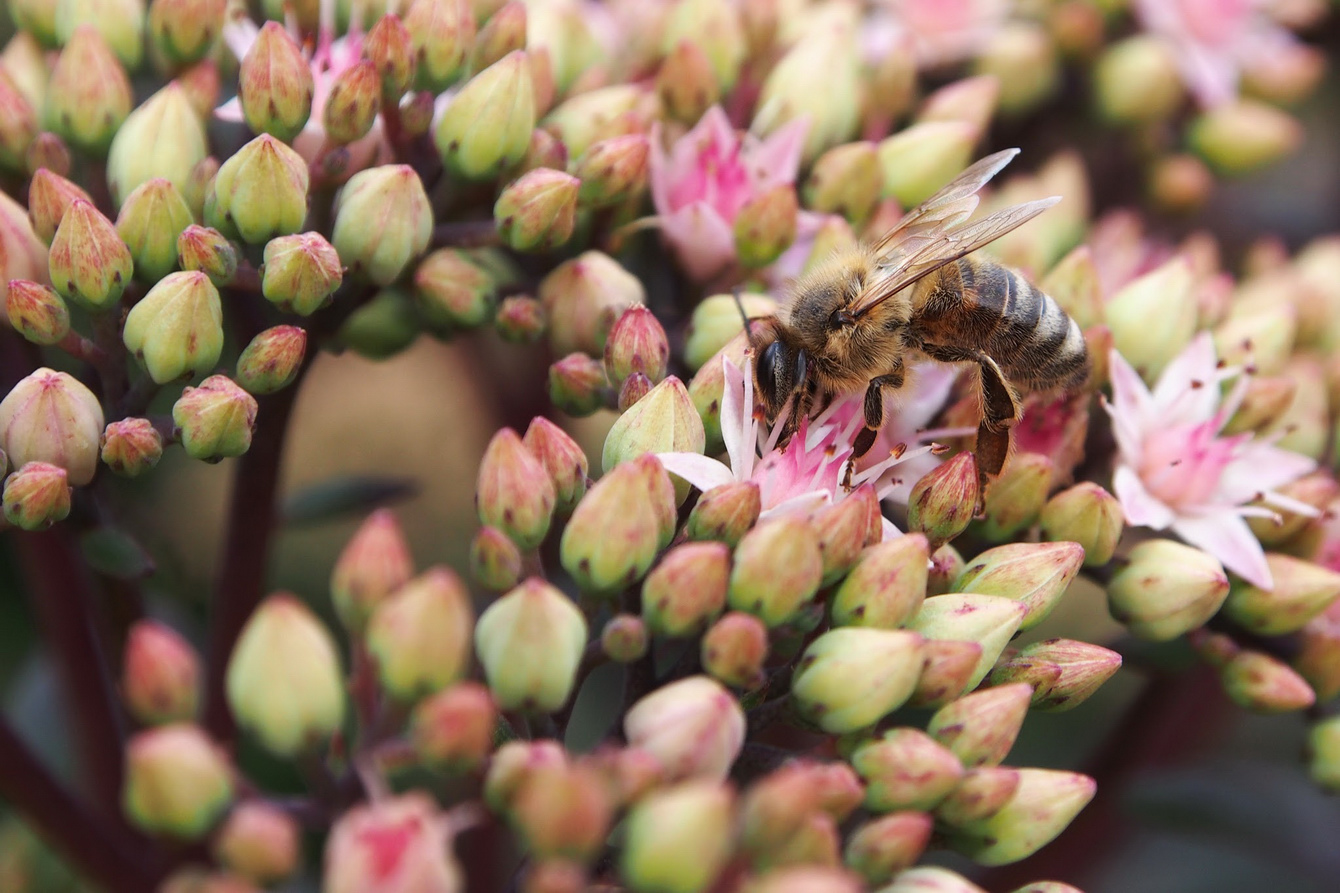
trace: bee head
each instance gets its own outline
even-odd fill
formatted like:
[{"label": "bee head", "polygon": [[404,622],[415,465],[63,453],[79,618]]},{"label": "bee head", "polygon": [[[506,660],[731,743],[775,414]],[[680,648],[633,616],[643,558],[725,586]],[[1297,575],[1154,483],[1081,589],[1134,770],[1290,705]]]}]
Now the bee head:
[{"label": "bee head", "polygon": [[805,387],[807,382],[808,358],[806,351],[802,348],[793,347],[782,340],[776,339],[759,346],[754,366],[758,394],[769,422],[775,421],[782,408],[793,394]]}]

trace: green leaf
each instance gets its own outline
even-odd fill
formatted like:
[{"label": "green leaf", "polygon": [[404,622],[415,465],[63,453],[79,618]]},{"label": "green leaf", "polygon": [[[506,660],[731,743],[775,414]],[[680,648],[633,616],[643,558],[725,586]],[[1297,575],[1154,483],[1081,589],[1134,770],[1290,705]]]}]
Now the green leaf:
[{"label": "green leaf", "polygon": [[90,567],[98,573],[124,580],[142,579],[152,574],[156,568],[153,558],[131,535],[122,529],[111,527],[102,527],[84,534],[80,539],[81,550]]},{"label": "green leaf", "polygon": [[285,500],[282,510],[282,518],[289,524],[314,523],[333,519],[343,515],[361,515],[385,504],[399,502],[417,495],[419,488],[417,482],[409,478],[362,475],[348,475],[328,479],[309,485],[294,492]]}]

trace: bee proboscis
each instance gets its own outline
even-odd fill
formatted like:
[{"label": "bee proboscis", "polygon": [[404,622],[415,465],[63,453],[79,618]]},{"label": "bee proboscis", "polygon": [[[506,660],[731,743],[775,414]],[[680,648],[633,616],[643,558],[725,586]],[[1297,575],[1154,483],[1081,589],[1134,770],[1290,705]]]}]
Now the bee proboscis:
[{"label": "bee proboscis", "polygon": [[864,427],[855,438],[853,459],[869,451],[884,420],[884,390],[904,387],[908,362],[923,359],[953,364],[972,363],[980,369],[981,411],[975,454],[983,485],[1002,470],[1010,449],[1010,431],[1022,414],[1016,385],[1031,391],[1069,391],[1084,383],[1090,367],[1086,344],[1078,325],[1050,298],[1015,270],[971,253],[1025,223],[1060,199],[1056,197],[1005,207],[970,221],[979,201],[978,191],[1020,151],[1013,148],[982,158],[921,205],[911,211],[877,243],[844,249],[796,281],[786,316],[759,320],[749,336],[755,353],[754,373],[766,417],[773,423],[790,403],[781,439],[784,443],[813,409],[839,395],[864,389]]}]

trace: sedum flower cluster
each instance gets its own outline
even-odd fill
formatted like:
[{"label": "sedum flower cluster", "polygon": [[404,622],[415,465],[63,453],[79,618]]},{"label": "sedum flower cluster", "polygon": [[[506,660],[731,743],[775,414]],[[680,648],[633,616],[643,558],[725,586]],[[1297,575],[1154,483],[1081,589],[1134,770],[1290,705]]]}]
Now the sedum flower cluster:
[{"label": "sedum flower cluster", "polygon": [[[1148,692],[1173,683],[1147,654],[1161,645],[1247,712],[1307,712],[1311,780],[1340,790],[1340,511],[1334,442],[1340,413],[1340,235],[1317,235],[1295,252],[1268,235],[1239,251],[1207,229],[1166,237],[1231,179],[1287,159],[1303,138],[1293,107],[1317,86],[1328,60],[1307,36],[1328,15],[1324,2],[903,0],[10,0],[0,68],[0,539],[58,670],[80,782],[57,776],[33,741],[0,715],[0,795],[35,832],[1,825],[0,888],[37,892],[37,850],[49,847],[92,887],[114,893],[320,889],[329,893],[819,891],[1065,893],[1060,879],[1002,886],[989,870],[1070,846],[1061,835],[1103,791],[1102,767],[1035,765],[1010,753],[1030,716],[1080,709],[1104,730],[1120,718],[1103,685],[1118,674]],[[1060,204],[981,250],[1039,285],[1083,330],[1093,371],[1074,393],[1025,394],[1005,470],[982,483],[973,448],[981,410],[975,372],[914,356],[869,451],[856,455],[865,394],[830,394],[804,419],[767,421],[757,391],[758,319],[787,315],[790,283],[840,252],[873,242],[1008,133],[1070,115],[1122,158],[1123,191],[1092,178],[1092,142],[1048,154],[1025,143],[1024,168],[983,193],[986,211],[1059,194]],[[270,577],[286,426],[309,368],[343,352],[389,361],[422,337],[465,344],[496,379],[500,426],[478,460],[461,567],[416,564],[392,486],[346,481],[320,511],[360,515],[320,591],[275,591]],[[128,522],[177,454],[232,470],[230,504],[213,592],[173,597],[171,575]],[[428,402],[478,385],[445,377],[412,382]],[[499,359],[496,340],[535,361],[536,378]]]}]

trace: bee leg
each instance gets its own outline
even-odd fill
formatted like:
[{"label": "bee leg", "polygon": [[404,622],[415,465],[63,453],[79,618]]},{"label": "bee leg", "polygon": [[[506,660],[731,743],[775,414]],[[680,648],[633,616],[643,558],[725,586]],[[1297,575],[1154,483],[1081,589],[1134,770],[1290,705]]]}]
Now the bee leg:
[{"label": "bee leg", "polygon": [[859,458],[866,454],[873,444],[884,421],[884,411],[883,388],[887,386],[896,389],[901,388],[905,380],[903,364],[900,359],[892,372],[876,377],[870,381],[865,393],[863,408],[865,426],[857,435],[853,443],[853,459]]}]

